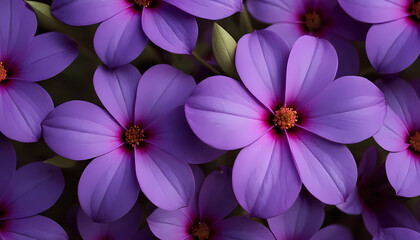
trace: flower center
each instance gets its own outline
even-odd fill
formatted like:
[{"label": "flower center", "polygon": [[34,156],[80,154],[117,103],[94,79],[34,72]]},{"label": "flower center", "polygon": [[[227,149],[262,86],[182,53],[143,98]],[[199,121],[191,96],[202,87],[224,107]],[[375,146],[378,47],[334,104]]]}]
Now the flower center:
[{"label": "flower center", "polygon": [[295,124],[298,120],[298,116],[296,111],[292,108],[281,107],[279,110],[275,111],[275,115],[272,119],[272,121],[276,127],[278,127],[283,130],[286,130],[291,128],[295,126]]},{"label": "flower center", "polygon": [[303,18],[304,27],[310,32],[317,32],[321,27],[321,19],[319,15],[316,11],[311,11],[313,12],[306,13]]},{"label": "flower center", "polygon": [[208,240],[210,236],[211,230],[207,223],[203,222],[198,222],[198,224],[193,225],[191,228],[191,233],[194,240]]},{"label": "flower center", "polygon": [[410,12],[413,17],[418,18],[415,20],[420,20],[420,2],[417,2],[411,6],[411,12]]},{"label": "flower center", "polygon": [[415,150],[416,152],[420,152],[420,133],[418,132],[416,132],[414,136],[411,136],[409,141],[410,143],[411,148]]},{"label": "flower center", "polygon": [[7,71],[4,66],[2,61],[1,63],[0,61],[0,82],[4,81],[6,79],[7,75]]},{"label": "flower center", "polygon": [[138,126],[136,125],[132,126],[125,132],[125,142],[133,147],[138,146],[144,141],[145,137],[144,131]]},{"label": "flower center", "polygon": [[134,0],[134,4],[135,3],[141,7],[147,7],[145,8],[152,6],[155,2],[155,0]]}]

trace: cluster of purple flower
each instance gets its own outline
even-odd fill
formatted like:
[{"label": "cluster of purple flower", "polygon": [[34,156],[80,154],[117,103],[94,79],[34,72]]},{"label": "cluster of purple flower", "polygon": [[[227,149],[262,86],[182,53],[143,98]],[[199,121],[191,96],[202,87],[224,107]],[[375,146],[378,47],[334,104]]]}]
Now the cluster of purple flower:
[{"label": "cluster of purple flower", "polygon": [[[35,82],[52,78],[68,67],[79,56],[78,45],[64,33],[52,32],[35,35],[38,28],[33,2],[21,0],[0,0],[0,240],[52,240],[69,239],[68,234],[57,222],[38,214],[50,208],[60,197],[64,189],[65,178],[59,168],[43,162],[28,163],[16,171],[17,157],[9,139],[30,144],[41,139],[58,155],[73,160],[91,160],[81,175],[77,191],[80,206],[74,219],[77,234],[85,240],[111,239],[218,240],[321,240],[338,239],[351,240],[362,225],[353,227],[329,218],[325,212],[326,205],[349,215],[360,215],[366,229],[375,240],[397,239],[420,240],[420,222],[407,202],[420,195],[420,81],[405,81],[397,74],[413,64],[420,53],[420,0],[96,0],[53,0],[45,15],[48,19],[74,26],[99,24],[93,38],[93,48],[102,63],[97,67],[93,77],[94,90],[102,106],[79,100],[68,101],[56,107],[47,91]],[[242,16],[267,28],[242,35],[233,47],[232,66],[237,76],[211,76],[201,81],[168,64],[155,64],[142,74],[132,63],[142,53],[150,39],[154,47],[176,54],[193,54],[199,34],[197,19],[221,20],[245,9],[256,19],[250,19],[246,11]],[[374,82],[359,75],[361,45],[357,49],[353,42],[365,40],[367,57],[377,76]],[[211,171],[204,166],[230,151],[239,149],[231,167],[219,165]],[[358,144],[364,141],[364,156],[357,162],[346,144]],[[377,150],[387,153],[385,162],[379,160]],[[212,62],[200,59],[213,71]]]}]

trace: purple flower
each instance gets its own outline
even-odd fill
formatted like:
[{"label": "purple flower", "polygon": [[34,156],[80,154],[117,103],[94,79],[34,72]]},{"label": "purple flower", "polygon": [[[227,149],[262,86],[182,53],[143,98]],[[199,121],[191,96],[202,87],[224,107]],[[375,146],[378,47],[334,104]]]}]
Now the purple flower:
[{"label": "purple flower", "polygon": [[420,239],[420,233],[417,232],[413,230],[406,228],[395,227],[393,228],[386,228],[378,230],[378,231],[375,235],[372,240],[398,240],[402,239],[407,240],[416,240]]},{"label": "purple flower", "polygon": [[290,47],[291,47],[300,36],[309,35],[315,36],[329,40],[335,48],[339,59],[338,76],[351,75],[357,74],[359,70],[359,58],[357,50],[350,41],[363,41],[367,30],[367,25],[356,21],[351,18],[341,9],[336,0],[320,0],[316,1],[310,0],[263,0],[247,0],[247,6],[251,14],[260,21],[274,24],[267,29],[277,33],[284,38]]},{"label": "purple flower", "polygon": [[109,67],[115,67],[127,64],[139,56],[149,39],[158,46],[170,52],[181,54],[189,54],[194,50],[198,35],[198,26],[194,16],[209,19],[219,19],[227,17],[242,9],[242,0],[169,0],[54,0],[52,4],[52,13],[60,20],[71,25],[88,25],[102,22],[96,32],[94,40],[94,47],[100,59]]},{"label": "purple flower", "polygon": [[420,79],[415,79],[417,80],[410,81],[411,86],[413,87],[419,97],[420,95]]},{"label": "purple flower", "polygon": [[58,33],[46,33],[34,37],[37,27],[37,23],[35,15],[26,5],[23,0],[0,0],[0,121],[0,131],[9,138],[23,142],[36,142],[41,136],[41,123],[46,116],[54,107],[53,103],[48,93],[41,87],[33,82],[41,81],[53,77],[63,70],[75,59],[78,54],[77,46],[65,35]]},{"label": "purple flower", "polygon": [[36,215],[50,208],[59,198],[64,188],[64,178],[59,168],[39,162],[26,165],[20,168],[16,172],[16,156],[13,147],[7,139],[0,134],[0,158],[1,162],[0,175],[0,239],[23,239],[23,235],[27,239],[46,239],[63,240],[68,239],[66,232],[57,223],[50,219],[40,215]]},{"label": "purple flower", "polygon": [[368,231],[373,235],[381,228],[398,227],[405,227],[420,231],[420,224],[407,207],[397,199],[391,185],[390,185],[386,176],[384,163],[377,167],[377,155],[375,147],[372,146],[366,150],[361,161],[360,161],[358,169],[359,175],[357,187],[350,195],[346,202],[336,206],[347,214],[362,214],[363,220]]},{"label": "purple flower", "polygon": [[353,238],[351,232],[345,227],[338,225],[332,225],[325,227],[320,230],[325,217],[324,209],[324,205],[312,197],[308,194],[304,193],[299,196],[291,208],[282,214],[272,218],[267,219],[269,226],[277,240],[288,240],[292,239],[305,240],[316,240],[335,239],[339,235],[341,240],[352,240]]},{"label": "purple flower", "polygon": [[231,182],[231,170],[227,168],[223,167],[219,170],[212,173],[204,179],[204,175],[197,166],[194,170],[196,185],[195,196],[191,200],[188,206],[174,211],[169,211],[161,209],[156,209],[147,219],[151,230],[157,237],[163,240],[195,239],[202,240],[215,239],[213,240],[232,239],[275,240],[269,229],[261,225],[244,216],[237,216],[224,219],[238,204],[233,193]]},{"label": "purple flower", "polygon": [[84,240],[104,240],[108,239],[117,240],[136,240],[141,239],[148,240],[152,240],[156,239],[147,227],[137,234],[137,231],[140,225],[142,218],[142,212],[139,206],[135,205],[128,214],[116,221],[111,223],[97,223],[91,220],[83,211],[79,211],[77,219],[77,223],[80,234]]},{"label": "purple flower", "polygon": [[402,80],[398,80],[377,83],[383,92],[384,92],[387,106],[387,112],[383,126],[378,133],[374,135],[375,140],[381,147],[390,152],[387,157],[386,162],[386,172],[390,183],[395,190],[398,196],[411,197],[420,195],[420,190],[418,187],[420,183],[420,132],[420,101],[418,96],[410,84]]},{"label": "purple flower", "polygon": [[186,116],[191,127],[200,139],[214,147],[227,150],[244,148],[237,157],[233,170],[233,188],[239,202],[250,214],[264,218],[276,216],[289,208],[298,196],[302,183],[317,198],[326,204],[336,204],[344,202],[356,185],[357,173],[355,161],[351,153],[343,144],[359,142],[373,135],[382,125],[386,110],[383,94],[376,86],[364,78],[352,76],[344,77],[334,80],[338,64],[337,55],[333,47],[328,41],[309,36],[298,38],[290,53],[287,44],[273,32],[263,30],[246,35],[239,41],[236,54],[236,65],[243,84],[227,77],[217,76],[206,79],[198,85],[186,103]]},{"label": "purple flower", "polygon": [[374,68],[379,72],[384,73],[393,73],[402,71],[413,63],[420,53],[420,30],[419,26],[420,18],[420,3],[413,0],[398,0],[394,1],[384,0],[337,0],[342,8],[351,16],[360,21],[374,24],[368,32],[366,39],[366,49],[367,55]]},{"label": "purple flower", "polygon": [[78,193],[81,207],[94,221],[111,222],[125,215],[132,207],[136,201],[140,190],[156,205],[162,208],[173,210],[187,205],[194,191],[194,178],[188,163],[197,164],[207,162],[221,155],[222,151],[212,149],[203,143],[193,134],[186,121],[184,113],[184,104],[195,85],[194,78],[168,65],[157,65],[146,71],[142,77],[137,69],[132,64],[111,70],[101,65],[96,71],[93,80],[96,92],[108,112],[93,104],[81,101],[73,101],[62,104],[49,114],[43,124],[44,137],[47,144],[57,153],[67,158],[78,160],[96,158],[87,166],[80,179]]}]

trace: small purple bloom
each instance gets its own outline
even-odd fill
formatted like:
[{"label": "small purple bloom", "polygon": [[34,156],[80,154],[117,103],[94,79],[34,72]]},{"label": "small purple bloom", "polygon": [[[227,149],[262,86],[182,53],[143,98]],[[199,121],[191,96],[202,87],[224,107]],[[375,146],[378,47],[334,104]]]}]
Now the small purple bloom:
[{"label": "small purple bloom", "polygon": [[80,234],[84,240],[106,240],[110,239],[115,240],[151,240],[156,239],[147,227],[137,234],[137,231],[141,223],[142,217],[142,212],[139,206],[135,205],[125,216],[114,222],[108,223],[99,223],[95,222],[91,219],[81,210],[79,211],[77,219],[77,223]]},{"label": "small purple bloom", "polygon": [[243,84],[228,77],[217,76],[206,79],[197,86],[186,103],[186,116],[191,127],[200,139],[216,148],[228,150],[243,148],[237,157],[233,170],[233,187],[239,203],[252,215],[265,218],[275,216],[287,210],[297,198],[303,183],[310,192],[321,201],[328,204],[343,203],[356,186],[357,173],[355,160],[344,144],[359,142],[375,134],[382,125],[386,110],[383,94],[376,86],[364,78],[353,76],[342,77],[334,81],[338,64],[337,55],[333,47],[328,41],[310,36],[304,36],[298,39],[290,52],[286,43],[277,35],[270,31],[263,30],[246,35],[239,41],[236,54],[236,65]]},{"label": "small purple bloom", "polygon": [[31,11],[23,0],[0,0],[0,121],[0,131],[9,138],[23,142],[36,142],[41,136],[41,123],[49,112],[55,107],[49,95],[44,89],[34,82],[44,80],[55,76],[63,70],[75,59],[78,54],[77,46],[69,38],[62,34],[52,32],[34,36],[37,28],[37,23],[35,14]]},{"label": "small purple bloom", "polygon": [[359,164],[358,171],[359,175],[357,187],[350,195],[346,202],[336,206],[347,214],[362,214],[363,220],[368,231],[373,235],[381,228],[398,227],[405,227],[416,230],[420,230],[420,224],[407,207],[396,198],[394,191],[386,176],[384,163],[377,167],[377,155],[375,147],[372,146],[366,150]]},{"label": "small purple bloom", "polygon": [[139,56],[149,39],[158,46],[170,52],[181,54],[191,54],[196,44],[198,33],[198,26],[194,16],[214,20],[227,17],[238,11],[242,11],[242,0],[159,0],[54,0],[52,4],[52,13],[60,20],[71,25],[88,25],[102,22],[96,32],[94,40],[94,47],[100,59],[109,67],[115,67],[127,64]]},{"label": "small purple bloom", "polygon": [[393,228],[385,228],[378,230],[378,231],[375,235],[372,240],[398,240],[402,239],[407,240],[419,240],[420,238],[420,233],[413,230],[407,228],[395,227]]},{"label": "small purple bloom", "polygon": [[168,65],[157,65],[151,68],[142,76],[134,66],[127,65],[111,70],[103,66],[97,68],[93,81],[96,92],[108,112],[93,104],[81,101],[73,101],[62,104],[49,114],[43,124],[44,137],[47,144],[57,153],[69,159],[80,160],[95,158],[87,167],[81,177],[78,191],[81,208],[94,220],[100,222],[111,222],[125,215],[132,207],[136,201],[140,190],[156,205],[162,208],[173,210],[187,205],[194,191],[194,178],[188,163],[198,164],[207,162],[222,154],[222,151],[213,149],[201,142],[190,129],[186,121],[184,111],[184,103],[195,86],[195,82],[192,77]]},{"label": "small purple bloom", "polygon": [[231,170],[227,168],[223,167],[219,170],[212,173],[204,179],[202,171],[198,167],[194,167],[194,172],[196,184],[195,196],[191,200],[188,206],[174,211],[169,211],[161,209],[157,209],[149,216],[147,220],[152,231],[156,236],[163,240],[195,239],[200,240],[207,240],[212,239],[216,240],[233,239],[274,240],[274,237],[268,229],[262,225],[253,221],[245,216],[237,216],[224,219],[238,204],[233,193],[231,182]]},{"label": "small purple bloom", "polygon": [[368,58],[376,70],[381,73],[394,73],[402,71],[411,65],[419,55],[420,51],[420,2],[412,0],[337,0],[342,8],[351,16],[360,21],[374,24],[368,32],[366,39],[366,50]]},{"label": "small purple bloom", "polygon": [[59,168],[39,162],[26,165],[20,168],[16,172],[16,156],[13,147],[7,139],[0,134],[0,158],[1,162],[0,175],[0,239],[23,239],[22,236],[26,239],[45,239],[64,240],[68,239],[66,232],[57,223],[50,219],[40,215],[36,215],[48,209],[57,201],[64,189],[64,177]]},{"label": "small purple bloom", "polygon": [[277,240],[288,240],[292,239],[305,240],[317,240],[334,239],[340,236],[339,239],[344,240],[352,240],[353,238],[351,232],[345,227],[338,225],[332,225],[325,227],[320,230],[325,217],[324,208],[323,204],[308,194],[304,193],[299,196],[291,208],[282,214],[272,218],[267,219],[269,226]]},{"label": "small purple bloom", "polygon": [[352,45],[351,41],[363,41],[367,30],[367,25],[354,20],[345,13],[338,4],[336,0],[320,0],[316,1],[310,0],[267,0],[263,1],[259,0],[247,0],[247,6],[251,14],[260,21],[274,24],[267,29],[275,32],[285,39],[289,46],[293,46],[294,42],[301,36],[306,35],[310,35],[326,39],[332,43],[337,52],[339,61],[338,76],[353,75],[357,74],[359,70],[359,57],[356,48]]},{"label": "small purple bloom", "polygon": [[407,197],[414,197],[420,195],[420,188],[418,187],[420,183],[420,101],[418,96],[410,84],[402,80],[398,79],[393,81],[379,82],[378,84],[382,91],[384,92],[387,106],[387,112],[383,126],[378,133],[374,134],[374,138],[381,147],[390,152],[387,157],[386,162],[386,172],[390,183],[396,191],[397,195]]}]

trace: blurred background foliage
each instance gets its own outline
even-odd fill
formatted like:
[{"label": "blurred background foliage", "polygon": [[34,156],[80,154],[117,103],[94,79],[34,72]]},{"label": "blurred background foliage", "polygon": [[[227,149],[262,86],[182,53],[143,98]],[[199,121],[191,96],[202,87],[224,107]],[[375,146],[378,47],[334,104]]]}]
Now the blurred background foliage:
[{"label": "blurred background foliage", "polygon": [[[93,48],[93,36],[98,25],[76,27],[60,24],[58,29],[38,17],[38,34],[54,30],[64,32],[79,44],[80,53],[76,60],[64,71],[58,75],[40,83],[50,94],[56,106],[71,100],[81,100],[88,101],[103,107],[95,93],[92,81],[94,72],[101,63]],[[17,155],[18,167],[36,161],[43,161],[61,167],[66,179],[66,186],[64,192],[57,203],[51,208],[42,214],[56,220],[69,234],[70,239],[81,239],[77,232],[76,217],[78,209],[77,186],[82,172],[90,161],[72,161],[56,155],[42,139],[37,143],[25,143],[13,142]],[[210,76],[215,75],[210,69],[193,56],[173,54],[162,50],[149,41],[145,49],[139,57],[132,62],[142,73],[152,66],[158,64],[169,64],[193,76],[197,83]],[[255,29],[264,29],[267,25],[256,21],[245,11],[216,22],[231,35],[236,42],[245,34],[251,32]],[[361,215],[356,216],[344,214],[334,206],[326,206],[326,216],[323,227],[334,223],[342,224],[352,230],[355,239],[372,239],[364,226]],[[219,72],[225,75],[223,69],[218,66],[212,50],[212,37],[213,21],[198,19],[199,29],[199,38],[194,53],[202,58]],[[384,77],[375,72],[366,56],[363,42],[354,43],[360,54],[360,70],[359,74],[373,81]],[[239,150],[228,152],[216,160],[200,166],[206,174],[216,170],[221,165],[232,167]],[[358,163],[364,151],[371,145],[375,145],[378,151],[381,162],[385,160],[387,152],[382,149],[381,149],[372,138],[357,144],[348,145]],[[416,61],[411,67],[402,72],[400,76],[408,81],[419,77],[420,61]],[[139,199],[143,212],[142,228],[146,225],[145,219],[153,211],[154,207],[141,193]],[[418,197],[404,200],[418,217],[420,212]],[[244,210],[239,207],[230,214],[233,215],[245,214]],[[50,5],[52,0],[39,0],[38,2]],[[266,220],[256,219],[255,220],[266,224]],[[228,75],[235,76],[235,72]]]}]

